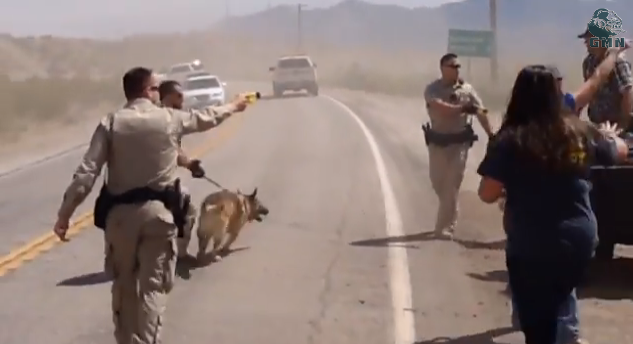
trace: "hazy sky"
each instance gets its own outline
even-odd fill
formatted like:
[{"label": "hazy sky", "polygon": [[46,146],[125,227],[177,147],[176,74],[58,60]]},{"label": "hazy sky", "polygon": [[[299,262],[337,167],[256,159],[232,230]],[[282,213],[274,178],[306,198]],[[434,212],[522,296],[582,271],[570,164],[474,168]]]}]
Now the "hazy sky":
[{"label": "hazy sky", "polygon": [[[0,32],[22,35],[34,35],[49,34],[69,36],[116,36],[140,31],[145,32],[186,31],[208,26],[211,22],[223,17],[226,13],[227,5],[231,14],[236,15],[261,11],[268,7],[283,4],[294,4],[300,2],[312,7],[326,7],[337,3],[341,0],[304,0],[300,1],[276,0],[20,0],[16,1],[0,0]],[[369,2],[385,4],[397,4],[410,7],[421,6],[434,6],[460,0],[368,0]],[[173,13],[180,13],[175,17]]]}]

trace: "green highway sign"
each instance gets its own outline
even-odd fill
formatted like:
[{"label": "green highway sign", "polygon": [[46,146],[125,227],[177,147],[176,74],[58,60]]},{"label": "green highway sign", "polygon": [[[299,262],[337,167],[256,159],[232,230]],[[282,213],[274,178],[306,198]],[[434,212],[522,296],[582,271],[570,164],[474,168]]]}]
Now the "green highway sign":
[{"label": "green highway sign", "polygon": [[463,57],[481,57],[488,58],[492,57],[492,53],[494,41],[492,31],[482,30],[469,30],[449,29],[448,40],[448,52],[456,54]]}]

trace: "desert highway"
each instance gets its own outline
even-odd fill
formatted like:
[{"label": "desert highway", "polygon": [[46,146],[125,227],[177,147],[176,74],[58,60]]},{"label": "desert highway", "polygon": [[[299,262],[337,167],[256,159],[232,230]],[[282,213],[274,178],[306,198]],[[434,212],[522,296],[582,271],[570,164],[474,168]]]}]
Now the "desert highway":
[{"label": "desert highway", "polygon": [[[337,344],[492,343],[482,339],[511,333],[504,298],[498,293],[503,283],[492,284],[469,277],[474,259],[482,258],[461,242],[436,242],[423,232],[432,231],[437,203],[428,180],[427,155],[419,125],[425,117],[420,101],[333,90],[322,96],[262,100],[213,131],[187,137],[186,149],[201,158],[209,175],[228,188],[250,192],[255,188],[272,213],[264,222],[248,225],[235,245],[238,250],[220,262],[191,272],[190,279],[179,279],[169,302],[163,339],[164,343],[208,344],[217,343]],[[81,222],[70,242],[61,244],[48,237],[62,193],[84,151],[80,149],[0,178],[0,223],[2,227],[0,257],[0,344],[113,344],[109,283],[102,277],[103,245],[102,232],[92,227],[89,214],[94,194],[76,214]],[[474,199],[477,177],[473,171],[481,157],[482,142],[472,152],[464,188],[464,241],[475,239],[483,226],[502,238],[497,216],[475,229],[468,230],[468,218],[499,213],[495,207],[482,205]],[[185,179],[196,203],[216,188],[204,180]],[[503,343],[517,343],[515,334]],[[189,250],[195,254],[195,238]]]}]

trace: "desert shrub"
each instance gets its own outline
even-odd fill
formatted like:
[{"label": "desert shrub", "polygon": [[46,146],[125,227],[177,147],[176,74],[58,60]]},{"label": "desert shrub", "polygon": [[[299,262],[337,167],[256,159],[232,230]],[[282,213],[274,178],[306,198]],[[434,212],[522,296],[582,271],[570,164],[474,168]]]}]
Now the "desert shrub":
[{"label": "desert shrub", "polygon": [[12,80],[5,76],[0,76],[0,111],[3,131],[18,129],[27,123],[36,122],[45,122],[67,120],[76,115],[102,104],[119,104],[123,98],[119,78],[95,80],[86,77],[70,78],[29,78],[22,80]]},{"label": "desert shrub", "polygon": [[[220,32],[134,36],[119,40],[106,41],[52,37],[20,38],[0,35],[0,70],[20,76],[38,74],[45,76],[58,76],[50,83],[58,83],[56,93],[74,93],[69,90],[82,83],[87,84],[81,88],[83,95],[65,98],[76,102],[82,97],[92,98],[90,89],[111,83],[113,97],[118,98],[118,81],[91,81],[87,78],[78,78],[77,74],[96,76],[120,76],[124,70],[134,65],[143,65],[159,68],[197,58],[202,60],[211,72],[229,80],[270,81],[268,67],[282,54],[295,52],[294,42],[267,40],[263,42],[248,36],[241,36]],[[324,85],[404,96],[421,97],[426,84],[438,75],[438,59],[444,51],[431,51],[419,49],[405,50],[392,50],[369,46],[341,47],[322,42],[305,41],[305,49],[317,63],[321,80]],[[566,88],[573,88],[581,81],[580,64],[584,54],[579,51],[567,50],[522,49],[500,55],[500,81],[495,87],[490,81],[490,65],[487,59],[464,59],[466,79],[474,85],[488,107],[497,110],[505,106],[516,74],[521,67],[529,63],[558,63],[560,69],[566,76]],[[33,109],[44,105],[17,105],[12,103],[29,103],[29,97],[21,97],[27,100],[14,100],[2,106],[10,116],[34,116],[40,118]],[[39,98],[49,100],[48,106],[56,113],[64,113],[65,104],[52,95],[48,94]],[[41,84],[44,89],[46,81],[34,79],[23,83]],[[58,78],[73,74],[74,79],[65,81]],[[17,89],[29,88],[24,85],[13,85]]]}]

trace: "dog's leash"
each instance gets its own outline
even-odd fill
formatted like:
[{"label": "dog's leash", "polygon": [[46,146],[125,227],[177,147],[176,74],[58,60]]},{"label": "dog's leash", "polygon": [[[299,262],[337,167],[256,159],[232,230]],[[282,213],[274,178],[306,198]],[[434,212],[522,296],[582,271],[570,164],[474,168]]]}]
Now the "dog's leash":
[{"label": "dog's leash", "polygon": [[214,180],[209,177],[205,175],[200,178],[203,179],[207,181],[218,188],[224,190],[228,190],[225,188],[220,184]]},{"label": "dog's leash", "polygon": [[203,179],[207,181],[218,188],[222,190],[229,190],[225,188],[220,184],[211,178],[207,176],[205,171],[204,170],[201,165],[201,161],[199,160],[192,160],[187,168],[189,169],[194,179]]}]

